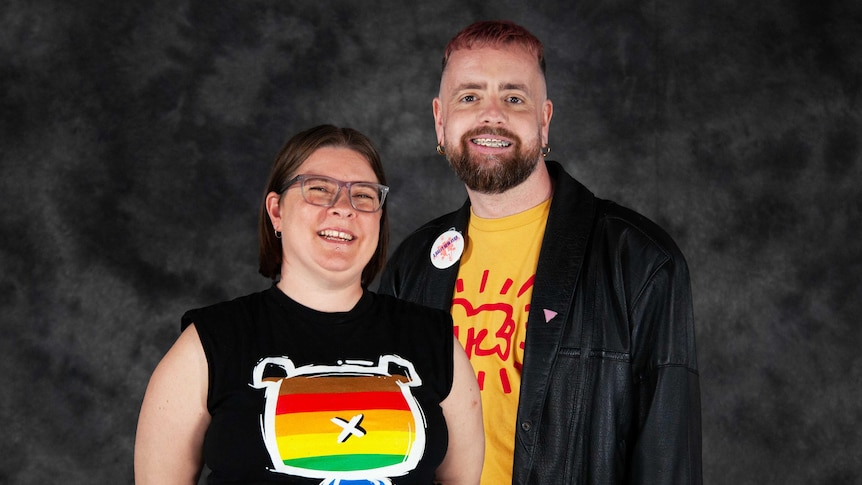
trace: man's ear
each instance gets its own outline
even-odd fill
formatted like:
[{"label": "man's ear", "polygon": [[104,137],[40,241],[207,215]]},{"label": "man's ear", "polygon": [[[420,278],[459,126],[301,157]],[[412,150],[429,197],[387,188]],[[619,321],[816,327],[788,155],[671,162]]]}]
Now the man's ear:
[{"label": "man's ear", "polygon": [[432,102],[432,110],[434,118],[435,123],[434,123],[438,144],[443,145],[445,144],[444,132],[443,127],[443,118],[442,111],[441,102],[439,97],[435,97]]},{"label": "man's ear", "polygon": [[550,100],[546,99],[543,104],[542,111],[541,129],[544,139],[542,140],[544,145],[548,144],[549,127],[550,123],[553,113],[553,105]]}]

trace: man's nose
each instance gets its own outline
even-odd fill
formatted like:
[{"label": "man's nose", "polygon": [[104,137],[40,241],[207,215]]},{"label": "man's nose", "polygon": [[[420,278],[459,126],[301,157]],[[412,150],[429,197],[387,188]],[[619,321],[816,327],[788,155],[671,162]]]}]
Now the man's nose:
[{"label": "man's nose", "polygon": [[484,123],[492,124],[505,122],[506,118],[504,110],[502,109],[501,102],[497,100],[487,100],[483,102],[482,109],[480,113],[480,121]]}]

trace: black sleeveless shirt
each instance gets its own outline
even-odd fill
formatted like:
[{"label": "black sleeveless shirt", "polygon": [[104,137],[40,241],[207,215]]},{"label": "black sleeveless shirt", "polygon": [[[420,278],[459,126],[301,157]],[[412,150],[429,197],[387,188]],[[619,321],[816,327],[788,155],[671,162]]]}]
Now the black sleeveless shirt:
[{"label": "black sleeveless shirt", "polygon": [[236,483],[255,484],[284,483],[319,484],[337,480],[346,483],[430,484],[448,446],[447,428],[439,403],[448,396],[453,380],[453,335],[450,314],[367,291],[349,312],[322,313],[300,305],[274,286],[267,290],[188,312],[182,317],[182,329],[194,322],[210,367],[207,406],[212,418],[204,440],[203,457],[210,472],[208,484]]}]

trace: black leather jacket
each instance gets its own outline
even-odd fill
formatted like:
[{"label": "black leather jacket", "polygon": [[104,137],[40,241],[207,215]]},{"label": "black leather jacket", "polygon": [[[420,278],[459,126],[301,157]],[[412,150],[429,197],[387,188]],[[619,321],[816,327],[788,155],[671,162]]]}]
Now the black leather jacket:
[{"label": "black leather jacket", "polygon": [[[556,185],[537,268],[529,316],[515,440],[513,484],[702,484],[700,398],[689,277],[685,259],[671,238],[657,226],[636,212],[597,198],[554,162],[545,162]],[[381,277],[379,291],[447,310],[451,305],[458,264],[444,270],[436,269],[430,261],[431,244],[443,232],[453,227],[465,234],[470,213],[469,201],[459,210],[441,217],[419,228],[398,247]],[[557,313],[546,323],[544,308]]]}]

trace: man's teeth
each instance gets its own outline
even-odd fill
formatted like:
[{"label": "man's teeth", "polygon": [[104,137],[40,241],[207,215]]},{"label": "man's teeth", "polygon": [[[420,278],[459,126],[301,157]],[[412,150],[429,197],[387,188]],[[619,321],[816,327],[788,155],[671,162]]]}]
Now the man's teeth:
[{"label": "man's teeth", "polygon": [[471,141],[478,145],[495,148],[500,148],[507,147],[511,145],[511,143],[506,141],[496,139],[480,138],[475,138]]},{"label": "man's teeth", "polygon": [[354,238],[353,236],[347,233],[339,231],[331,230],[326,230],[318,232],[318,234],[323,237],[331,239],[339,239],[349,241],[353,240]]}]

